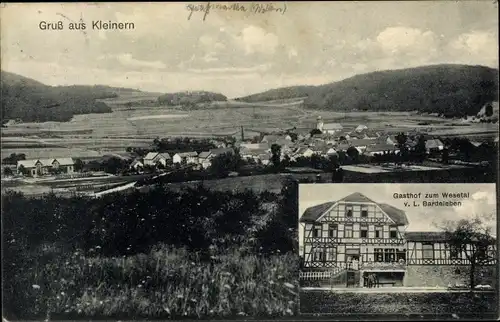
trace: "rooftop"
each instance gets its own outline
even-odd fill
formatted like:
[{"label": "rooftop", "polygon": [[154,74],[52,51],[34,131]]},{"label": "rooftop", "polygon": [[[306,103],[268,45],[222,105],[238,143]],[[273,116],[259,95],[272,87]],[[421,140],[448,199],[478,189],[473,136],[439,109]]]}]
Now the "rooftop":
[{"label": "rooftop", "polygon": [[333,201],[324,203],[319,205],[307,208],[306,210],[300,219],[301,222],[314,222],[318,220],[328,209],[334,205],[339,202],[354,202],[373,203],[378,205],[396,224],[401,225],[408,225],[408,220],[404,211],[390,205],[383,203],[378,203],[370,199],[364,195],[360,193],[356,192],[349,195],[337,201]]}]

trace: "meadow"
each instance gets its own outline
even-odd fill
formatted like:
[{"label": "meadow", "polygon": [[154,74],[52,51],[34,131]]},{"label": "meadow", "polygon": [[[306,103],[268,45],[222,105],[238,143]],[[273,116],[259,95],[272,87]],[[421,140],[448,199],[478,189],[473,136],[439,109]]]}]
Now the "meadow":
[{"label": "meadow", "polygon": [[201,186],[176,192],[160,186],[145,193],[111,194],[98,199],[76,196],[64,198],[51,194],[36,198],[30,198],[11,192],[2,194],[3,218],[3,268],[4,317],[15,320],[38,319],[58,320],[84,318],[96,319],[147,318],[194,318],[280,317],[297,315],[298,263],[292,213],[296,208],[294,184],[284,186],[281,193],[241,191],[213,191]]},{"label": "meadow", "polygon": [[230,250],[208,262],[201,260],[197,254],[182,249],[159,245],[147,253],[120,257],[101,257],[97,247],[94,255],[85,255],[77,251],[71,253],[48,250],[31,258],[34,265],[19,275],[18,292],[7,290],[7,294],[14,295],[3,302],[12,317],[23,318],[42,318],[55,320],[84,318],[103,319],[137,319],[151,318],[170,319],[187,318],[274,317],[295,315],[298,307],[297,300],[296,274],[298,267],[298,257],[292,254],[268,256],[245,255],[234,249]]},{"label": "meadow", "polygon": [[[392,133],[417,129],[423,129],[431,134],[468,135],[480,132],[496,136],[498,129],[497,124],[477,123],[467,126],[452,126],[458,122],[436,116],[416,114],[412,112],[339,112],[332,111],[304,109],[300,100],[291,100],[256,103],[248,103],[231,101],[214,103],[197,109],[186,110],[179,107],[153,106],[140,106],[140,97],[119,97],[105,101],[112,107],[113,113],[77,115],[69,122],[24,123],[12,125],[1,129],[2,138],[9,137],[12,143],[2,150],[2,158],[11,153],[26,153],[28,157],[44,157],[50,153],[60,157],[71,155],[75,157],[94,156],[110,153],[122,152],[127,146],[141,146],[157,137],[181,136],[202,137],[231,135],[239,137],[243,126],[246,137],[254,137],[260,131],[273,131],[292,128],[314,128],[317,117],[321,115],[325,122],[340,122],[346,130],[353,130],[359,123],[379,131],[387,131]],[[22,137],[27,137],[45,146],[29,149],[16,145],[16,140],[20,142]],[[53,147],[45,148],[46,143],[54,144]],[[131,103],[129,107],[122,107],[125,102]],[[423,121],[430,125],[419,125]],[[44,153],[44,148],[50,152]]]}]

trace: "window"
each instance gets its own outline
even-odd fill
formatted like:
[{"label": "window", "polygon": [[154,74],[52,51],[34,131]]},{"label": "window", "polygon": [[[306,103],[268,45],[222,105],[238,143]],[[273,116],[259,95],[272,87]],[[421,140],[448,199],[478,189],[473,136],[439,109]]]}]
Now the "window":
[{"label": "window", "polygon": [[350,206],[346,206],[345,209],[346,213],[346,217],[352,217],[353,215],[353,207],[349,205]]},{"label": "window", "polygon": [[314,225],[313,232],[313,237],[321,237],[322,229],[322,225],[320,224],[318,225]]},{"label": "window", "polygon": [[361,226],[360,229],[360,237],[363,238],[367,238],[368,234],[368,227],[366,226]]},{"label": "window", "polygon": [[430,243],[424,243],[426,244],[422,244],[422,258],[425,259],[434,259],[434,245]]},{"label": "window", "polygon": [[461,259],[461,251],[460,247],[453,245],[447,245],[447,249],[448,247],[450,251],[450,259]]},{"label": "window", "polygon": [[346,238],[352,238],[353,236],[353,226],[351,225],[345,225],[344,236]]},{"label": "window", "polygon": [[323,261],[324,257],[323,249],[317,248],[315,249],[314,249],[312,254],[313,256],[313,261],[317,262],[319,261]]},{"label": "window", "polygon": [[327,248],[326,249],[326,261],[333,262],[337,261],[336,260],[337,255],[337,251],[336,247],[329,247]]},{"label": "window", "polygon": [[335,238],[336,236],[337,238],[337,234],[338,226],[335,224],[330,224],[329,227],[328,231],[329,233],[329,237]]},{"label": "window", "polygon": [[367,218],[368,216],[368,207],[366,206],[361,206],[361,217],[363,218]]},{"label": "window", "polygon": [[384,252],[384,261],[387,262],[393,262],[395,261],[396,251],[395,249],[385,249]]},{"label": "window", "polygon": [[400,250],[399,248],[396,252],[396,259],[399,263],[400,260],[402,260],[406,261],[406,250],[404,249]]},{"label": "window", "polygon": [[383,262],[383,250],[381,249],[375,248],[374,251],[374,256],[375,262]]},{"label": "window", "polygon": [[383,234],[383,230],[382,226],[375,226],[375,237],[378,238],[382,238]]},{"label": "window", "polygon": [[392,238],[393,239],[398,237],[398,233],[397,228],[396,226],[391,226],[390,229],[390,238]]}]

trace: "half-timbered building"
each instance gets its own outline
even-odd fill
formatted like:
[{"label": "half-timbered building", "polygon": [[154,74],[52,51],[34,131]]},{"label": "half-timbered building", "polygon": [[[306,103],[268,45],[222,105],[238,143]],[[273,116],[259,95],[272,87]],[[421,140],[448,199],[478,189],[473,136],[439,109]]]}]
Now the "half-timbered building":
[{"label": "half-timbered building", "polygon": [[[380,286],[446,286],[466,280],[469,264],[464,253],[455,250],[447,245],[444,232],[407,232],[408,220],[404,211],[385,203],[378,203],[359,193],[354,193],[337,201],[328,202],[311,207],[305,210],[300,219],[300,224],[303,231],[303,247],[301,276],[305,278],[314,276],[321,280],[321,275],[325,284],[345,284],[349,286],[365,286],[367,275],[376,275]],[[488,269],[495,269],[493,261]],[[483,268],[479,272],[485,277]]]}]

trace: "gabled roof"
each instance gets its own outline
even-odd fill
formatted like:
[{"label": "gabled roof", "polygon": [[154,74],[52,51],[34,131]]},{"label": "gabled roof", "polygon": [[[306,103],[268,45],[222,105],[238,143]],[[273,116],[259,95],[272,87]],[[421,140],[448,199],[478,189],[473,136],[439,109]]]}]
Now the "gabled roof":
[{"label": "gabled roof", "polygon": [[50,159],[35,159],[23,160],[17,161],[17,168],[21,165],[26,168],[31,168],[36,167],[36,164],[40,162],[42,166],[46,166],[44,167],[51,166],[56,161],[61,165],[63,166],[74,165],[74,160],[71,158],[52,158]]},{"label": "gabled roof", "polygon": [[144,158],[144,160],[151,160],[155,158],[158,154],[158,152],[149,152]]},{"label": "gabled roof", "polygon": [[443,142],[442,142],[438,139],[429,139],[431,140],[427,140],[425,143],[427,149],[436,148],[440,147],[438,146],[443,146]]},{"label": "gabled roof", "polygon": [[[349,195],[339,200],[338,202],[359,202],[368,203],[372,203],[376,204],[398,225],[408,225],[408,220],[404,211],[384,203],[378,203],[370,199],[364,195],[360,193],[356,192]],[[330,207],[337,203],[336,201],[332,201],[315,206],[307,208],[303,215],[302,215],[299,222],[314,222],[318,220]]]},{"label": "gabled roof", "polygon": [[255,156],[262,154],[266,154],[268,151],[268,149],[255,149],[249,150],[245,149],[240,151],[240,154],[244,155],[248,155]]},{"label": "gabled roof", "polygon": [[392,145],[388,144],[374,144],[376,145],[371,145],[366,148],[365,152],[379,152],[388,151],[392,151],[396,150],[396,147]]},{"label": "gabled roof", "polygon": [[71,158],[58,158],[54,159],[51,163],[53,163],[55,161],[59,162],[59,165],[72,165],[74,164],[74,160]]},{"label": "gabled roof", "polygon": [[356,132],[360,132],[368,128],[366,125],[358,125],[355,130]]},{"label": "gabled roof", "polygon": [[177,153],[178,156],[183,157],[191,157],[199,155],[196,153],[198,152],[185,152],[181,153]]},{"label": "gabled roof", "polygon": [[169,153],[160,153],[160,156],[166,159],[171,159],[171,157]]},{"label": "gabled roof", "polygon": [[353,193],[339,200],[339,202],[364,202],[375,203],[375,202],[364,195],[360,193],[356,192],[357,193]]},{"label": "gabled roof", "polygon": [[353,146],[367,146],[375,144],[377,142],[373,142],[376,140],[370,139],[353,139],[355,140],[350,140],[349,143]]},{"label": "gabled roof", "polygon": [[339,130],[343,129],[343,126],[339,123],[326,123],[323,125],[323,129],[326,130]]},{"label": "gabled roof", "polygon": [[447,240],[445,232],[407,232],[404,234],[407,241],[412,241],[431,242],[442,242]]},{"label": "gabled roof", "polygon": [[204,152],[199,152],[201,153],[197,156],[201,159],[204,159],[209,157],[211,154],[211,152],[209,151],[202,151]]},{"label": "gabled roof", "polygon": [[213,156],[216,156],[221,155],[227,153],[234,153],[234,150],[231,148],[219,148],[215,149],[211,149],[210,152]]},{"label": "gabled roof", "polygon": [[399,224],[408,225],[408,220],[404,211],[387,204],[383,203],[378,203],[379,207],[396,223]]},{"label": "gabled roof", "polygon": [[243,148],[251,150],[254,149],[266,149],[270,146],[269,145],[268,143],[242,143],[241,145],[240,143],[240,148],[244,149]]},{"label": "gabled roof", "polygon": [[304,213],[300,218],[300,222],[313,222],[315,221],[322,215],[331,207],[337,202],[334,201],[332,202],[328,202],[311,207],[307,208]]},{"label": "gabled roof", "polygon": [[21,165],[26,168],[32,168],[36,166],[36,163],[40,160],[36,159],[33,159],[29,160],[18,160],[17,163],[17,167],[21,166]]}]

